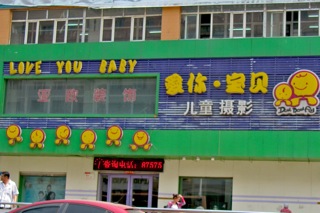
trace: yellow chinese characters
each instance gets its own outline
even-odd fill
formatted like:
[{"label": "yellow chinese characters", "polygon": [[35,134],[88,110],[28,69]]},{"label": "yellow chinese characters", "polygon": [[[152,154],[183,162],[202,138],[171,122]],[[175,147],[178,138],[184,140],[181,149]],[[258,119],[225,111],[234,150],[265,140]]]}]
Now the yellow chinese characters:
[{"label": "yellow chinese characters", "polygon": [[183,80],[181,76],[179,74],[175,73],[166,78],[165,81],[166,93],[171,96],[184,93],[183,86],[182,84]]},{"label": "yellow chinese characters", "polygon": [[206,92],[206,87],[205,82],[207,81],[207,77],[202,75],[201,73],[198,73],[196,79],[193,73],[190,73],[190,76],[187,84],[188,86],[188,92],[191,93],[195,92],[196,93],[201,94]]},{"label": "yellow chinese characters", "polygon": [[233,94],[243,94],[244,92],[245,85],[245,81],[246,79],[244,74],[242,73],[232,73],[232,75],[227,75],[226,78],[227,87],[226,89],[226,93]]},{"label": "yellow chinese characters", "polygon": [[268,75],[264,72],[253,73],[252,71],[251,76],[251,85],[249,89],[250,92],[252,93],[256,93],[260,92],[264,94],[268,92],[267,88],[268,86]]}]

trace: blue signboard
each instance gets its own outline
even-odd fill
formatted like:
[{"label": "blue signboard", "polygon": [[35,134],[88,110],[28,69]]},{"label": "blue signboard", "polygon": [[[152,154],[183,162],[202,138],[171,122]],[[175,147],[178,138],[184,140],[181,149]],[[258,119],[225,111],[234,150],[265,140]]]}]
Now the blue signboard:
[{"label": "blue signboard", "polygon": [[[125,75],[140,76],[137,74],[160,74],[158,110],[154,118],[29,118],[28,128],[31,124],[33,119],[37,120],[36,124],[43,123],[43,128],[54,128],[59,125],[66,124],[78,129],[89,128],[104,129],[116,123],[120,125],[125,129],[190,129],[217,130],[221,129],[242,130],[319,130],[318,93],[319,85],[314,85],[318,84],[320,57],[260,57],[255,58],[219,58],[183,59],[135,60],[120,60],[74,61],[56,61],[28,62],[38,64],[38,69],[26,69],[32,65],[22,62],[4,62],[4,76],[10,79],[24,75],[28,72],[28,76],[34,75],[41,76],[58,75],[71,77],[85,74],[89,75],[118,76]],[[314,75],[316,80],[309,82],[316,88],[308,94],[301,94],[294,90],[295,79],[305,75]],[[1,118],[2,128],[6,128],[9,123],[15,123],[26,128],[24,118]],[[281,99],[281,92],[291,90],[291,97]],[[298,111],[311,109],[309,113],[299,113]],[[297,101],[293,98],[299,98],[297,104],[291,106],[291,102]],[[19,70],[19,63],[23,63],[24,69]],[[303,107],[299,105],[300,101],[306,103]],[[285,111],[292,110],[292,113],[280,112]]]}]

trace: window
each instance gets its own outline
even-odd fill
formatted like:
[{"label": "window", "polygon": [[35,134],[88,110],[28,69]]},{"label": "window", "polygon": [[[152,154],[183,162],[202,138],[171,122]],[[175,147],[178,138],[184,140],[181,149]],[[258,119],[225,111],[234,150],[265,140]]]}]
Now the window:
[{"label": "window", "polygon": [[134,24],[133,31],[133,39],[131,40],[143,40],[143,24],[144,26],[143,22],[143,18],[134,18],[134,21],[133,26]]},{"label": "window", "polygon": [[213,19],[212,36],[214,38],[228,38],[229,36],[229,32],[230,14],[228,13],[223,13],[219,14],[213,14]]},{"label": "window", "polygon": [[182,7],[181,22],[181,38],[184,39],[233,38],[252,37],[275,37],[308,36],[319,36],[319,9],[314,9],[310,10],[310,8],[319,8],[319,6],[311,3],[301,3],[297,4],[290,3],[286,4],[275,4],[227,5],[195,6]]},{"label": "window", "polygon": [[[36,175],[21,175],[21,184],[22,182],[21,190],[19,196],[21,200],[21,202],[25,202],[32,203],[38,201],[50,200],[59,199],[64,199],[65,197],[66,176],[56,176]],[[46,208],[49,207],[48,205]]]},{"label": "window", "polygon": [[24,22],[14,22],[12,23],[11,36],[10,43],[13,44],[22,44],[24,43],[25,31],[26,23]]},{"label": "window", "polygon": [[244,32],[246,29],[244,27],[244,14],[233,14],[233,22],[232,33],[231,37],[244,37]]},{"label": "window", "polygon": [[78,43],[82,41],[82,36],[83,20],[81,19],[76,19],[74,20],[70,20],[68,21],[67,34],[67,42],[69,43],[73,42],[77,42]]},{"label": "window", "polygon": [[283,13],[281,12],[268,12],[267,15],[267,29],[266,27],[267,35],[265,36],[270,37],[282,37],[283,35]]},{"label": "window", "polygon": [[92,206],[83,205],[77,204],[69,204],[65,212],[66,213],[87,213],[91,212],[98,213],[110,213],[112,212],[98,207]]},{"label": "window", "polygon": [[183,15],[181,21],[182,21],[181,26],[182,24],[181,31],[181,38],[184,39],[192,39],[196,38],[197,24],[197,15]]},{"label": "window", "polygon": [[160,40],[161,36],[161,17],[157,16],[151,16],[146,18],[146,35],[145,40]]},{"label": "window", "polygon": [[310,11],[301,11],[301,36],[318,36],[319,34],[319,11],[312,10]]},{"label": "window", "polygon": [[180,177],[181,185],[181,194],[183,194],[187,204],[182,208],[189,208],[193,209],[201,206],[205,209],[222,210],[232,210],[232,178],[212,178],[190,177]]},{"label": "window", "polygon": [[287,11],[286,14],[286,36],[298,36],[298,26],[299,12],[297,11]]},{"label": "window", "polygon": [[91,79],[70,79],[42,80],[8,80],[6,91],[7,91],[5,113],[10,114],[45,114],[49,113],[58,114],[103,114],[107,115],[122,114],[150,114],[154,116],[156,103],[156,87],[157,77],[147,77],[145,78],[131,78]]},{"label": "window", "polygon": [[38,43],[52,43],[53,41],[54,21],[40,21],[39,24],[39,32]]},{"label": "window", "polygon": [[199,31],[200,38],[208,38],[212,37],[210,35],[211,18],[211,14],[201,14],[200,17],[200,33]]},{"label": "window", "polygon": [[261,12],[256,12],[254,13],[246,13],[246,26],[245,31],[246,37],[262,37],[263,35],[263,13]]},{"label": "window", "polygon": [[22,213],[57,213],[60,207],[61,206],[40,206],[42,207],[37,207],[29,209],[22,211]]},{"label": "window", "polygon": [[100,33],[101,19],[86,19],[85,27],[85,31],[84,36],[85,37],[84,41],[87,42],[99,42]]},{"label": "window", "polygon": [[113,20],[111,19],[104,19],[103,22],[103,36],[102,41],[110,41],[114,40],[112,38],[112,26]]},{"label": "window", "polygon": [[27,38],[27,42],[28,44],[32,44],[36,43],[37,27],[37,22],[29,22],[28,25]]},{"label": "window", "polygon": [[116,18],[115,21],[115,28],[114,41],[129,41],[130,39],[131,20],[131,18],[127,17],[129,18]]},{"label": "window", "polygon": [[161,40],[161,8],[132,8],[122,9],[80,9],[58,10],[40,10],[14,11],[12,17],[11,44],[22,44],[26,43],[30,44],[45,43],[71,43],[88,42],[111,41],[155,40]]}]

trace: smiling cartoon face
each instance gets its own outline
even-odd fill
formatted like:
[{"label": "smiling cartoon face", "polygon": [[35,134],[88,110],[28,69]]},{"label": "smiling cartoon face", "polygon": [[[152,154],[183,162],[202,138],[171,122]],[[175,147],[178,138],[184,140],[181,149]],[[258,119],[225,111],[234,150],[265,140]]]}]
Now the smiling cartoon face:
[{"label": "smiling cartoon face", "polygon": [[292,95],[293,92],[291,87],[287,84],[284,83],[277,85],[274,91],[274,96],[279,100],[289,100]]},{"label": "smiling cartoon face", "polygon": [[69,126],[65,125],[63,125],[59,126],[56,130],[56,137],[60,139],[69,139],[71,135],[71,130]]},{"label": "smiling cartoon face", "polygon": [[297,96],[312,96],[318,93],[319,91],[319,81],[315,74],[314,73],[310,71],[303,70],[297,72],[292,75],[289,81],[289,84],[292,86],[294,94]]},{"label": "smiling cartoon face", "polygon": [[90,129],[88,129],[84,131],[83,132],[81,135],[81,140],[83,144],[94,144],[96,142],[97,136],[96,138],[96,133],[92,130]]},{"label": "smiling cartoon face", "polygon": [[149,143],[149,137],[148,133],[142,130],[137,131],[134,135],[133,138],[134,145],[135,143],[138,146],[142,146],[148,143]]},{"label": "smiling cartoon face", "polygon": [[33,143],[40,144],[38,143],[43,143],[45,139],[46,135],[45,137],[45,132],[41,129],[36,129],[34,130],[33,130],[30,136],[31,142]]},{"label": "smiling cartoon face", "polygon": [[108,139],[113,140],[120,140],[122,138],[123,132],[121,128],[122,127],[120,127],[116,125],[112,125],[114,126],[110,126],[107,131],[107,135]]},{"label": "smiling cartoon face", "polygon": [[14,139],[20,136],[21,136],[21,130],[20,126],[14,124],[12,125],[11,125],[7,128],[6,133],[8,138],[10,139]]}]

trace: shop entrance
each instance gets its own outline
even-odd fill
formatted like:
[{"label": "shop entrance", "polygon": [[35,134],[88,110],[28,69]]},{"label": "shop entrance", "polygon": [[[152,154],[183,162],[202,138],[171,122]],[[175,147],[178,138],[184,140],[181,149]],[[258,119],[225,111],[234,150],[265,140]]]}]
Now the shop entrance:
[{"label": "shop entrance", "polygon": [[116,203],[124,204],[132,206],[143,207],[157,207],[158,188],[158,184],[159,180],[158,175],[135,175],[113,174],[101,174],[100,183],[100,200],[105,201]]}]

